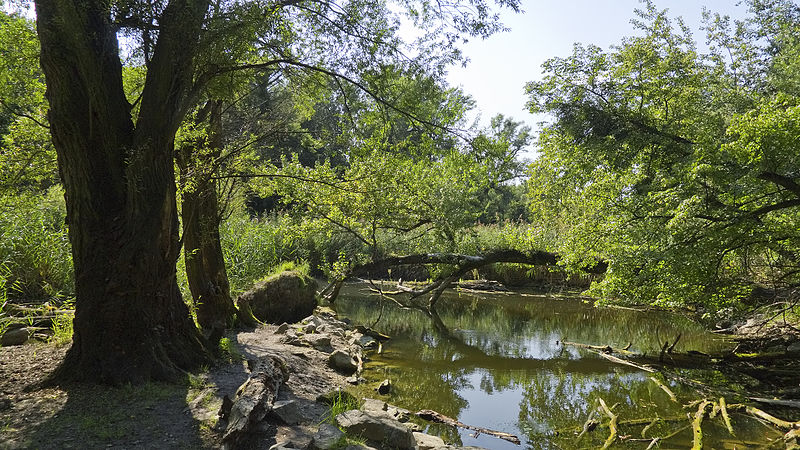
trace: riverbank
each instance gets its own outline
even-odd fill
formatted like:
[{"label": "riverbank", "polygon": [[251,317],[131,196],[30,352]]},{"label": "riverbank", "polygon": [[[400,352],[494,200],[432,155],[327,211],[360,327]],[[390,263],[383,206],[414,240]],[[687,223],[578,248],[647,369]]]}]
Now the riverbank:
[{"label": "riverbank", "polygon": [[224,397],[234,399],[238,388],[249,377],[248,362],[273,357],[284,362],[289,374],[288,379],[279,389],[275,410],[248,430],[244,440],[237,440],[235,448],[269,449],[281,445],[294,448],[344,448],[348,443],[347,438],[337,435],[330,447],[321,446],[319,434],[325,421],[330,421],[331,407],[325,402],[329,395],[347,385],[347,376],[332,368],[329,360],[334,348],[343,348],[358,342],[360,335],[352,330],[321,326],[336,321],[329,315],[317,315],[309,323],[284,326],[265,325],[253,330],[229,333],[223,346],[228,360],[188,377],[183,384],[150,383],[145,385],[116,387],[85,385],[41,388],[36,386],[49,375],[64,357],[67,347],[32,341],[24,346],[0,347],[0,448],[17,449],[28,448],[51,449],[115,448],[134,449],[168,448],[185,449],[213,449],[222,447],[226,423],[218,418]]}]

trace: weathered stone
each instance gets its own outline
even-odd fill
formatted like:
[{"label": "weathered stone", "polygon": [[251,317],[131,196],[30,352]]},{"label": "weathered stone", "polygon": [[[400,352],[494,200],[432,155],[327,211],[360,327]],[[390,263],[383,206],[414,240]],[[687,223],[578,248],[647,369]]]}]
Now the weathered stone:
[{"label": "weathered stone", "polygon": [[317,327],[314,323],[310,323],[305,325],[301,328],[304,333],[313,333],[317,331]]},{"label": "weathered stone", "polygon": [[377,442],[390,442],[393,448],[406,449],[413,449],[416,444],[412,432],[398,421],[383,416],[373,415],[361,410],[350,410],[337,415],[335,419],[338,425],[344,429],[349,434],[360,436],[370,441]]},{"label": "weathered stone", "polygon": [[379,385],[376,389],[377,391],[380,395],[388,395],[391,389],[391,384],[389,380],[385,378]]},{"label": "weathered stone", "polygon": [[414,439],[419,450],[430,450],[439,447],[445,446],[445,443],[440,437],[418,432],[413,432]]},{"label": "weathered stone", "polygon": [[301,409],[296,401],[292,400],[286,400],[282,401],[276,401],[273,405],[273,407],[270,413],[273,416],[278,418],[284,423],[288,425],[294,425],[305,422]]},{"label": "weathered stone", "polygon": [[240,296],[236,302],[241,306],[249,306],[256,318],[266,323],[293,323],[311,314],[316,306],[316,282],[311,278],[294,271],[284,271],[258,283],[251,289]]},{"label": "weathered stone", "polygon": [[340,372],[347,374],[353,374],[358,368],[358,363],[350,354],[341,350],[337,350],[332,353],[328,359],[329,366]]},{"label": "weathered stone", "polygon": [[358,385],[365,382],[366,381],[363,377],[359,377],[354,375],[345,379],[345,381],[349,384],[354,385]]},{"label": "weathered stone", "polygon": [[326,334],[310,334],[304,336],[303,339],[305,341],[312,347],[316,349],[324,352],[328,352],[332,351],[331,342],[331,337]]},{"label": "weathered stone", "polygon": [[351,444],[344,448],[346,449],[343,450],[379,450],[374,447],[358,444]]},{"label": "weathered stone", "polygon": [[287,449],[308,450],[311,446],[313,436],[307,433],[303,427],[281,427],[279,434],[275,436],[275,438],[277,443],[270,448],[270,450]]},{"label": "weathered stone", "polygon": [[274,334],[282,334],[286,333],[289,329],[289,325],[285,322],[284,321],[274,332]]},{"label": "weathered stone", "polygon": [[357,342],[361,347],[366,348],[376,348],[378,345],[378,341],[372,337],[370,336],[362,335],[358,340]]},{"label": "weathered stone", "polygon": [[392,419],[397,420],[403,423],[408,422],[411,415],[410,411],[389,404],[381,400],[368,398],[364,398],[361,409],[366,412],[375,415],[383,415]]},{"label": "weathered stone", "polygon": [[321,450],[326,450],[334,448],[340,444],[340,440],[344,437],[344,433],[335,425],[325,423],[320,425],[319,429],[315,434],[312,441],[311,448]]},{"label": "weathered stone", "polygon": [[0,339],[0,345],[5,346],[12,346],[21,345],[25,343],[29,338],[31,333],[27,328],[23,327],[24,328],[19,328],[6,330]]}]

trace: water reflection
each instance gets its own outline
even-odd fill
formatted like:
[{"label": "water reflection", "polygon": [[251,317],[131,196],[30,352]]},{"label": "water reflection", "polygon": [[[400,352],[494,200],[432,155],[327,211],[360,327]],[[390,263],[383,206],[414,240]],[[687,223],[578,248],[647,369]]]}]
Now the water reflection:
[{"label": "water reflection", "polygon": [[[594,308],[578,299],[545,296],[452,294],[439,300],[436,314],[431,315],[415,310],[402,310],[387,302],[359,291],[357,286],[348,286],[337,301],[339,313],[359,323],[368,324],[392,336],[381,355],[372,355],[364,376],[375,380],[390,378],[395,385],[389,401],[412,410],[432,409],[470,424],[517,434],[523,441],[523,448],[591,448],[602,444],[609,432],[599,429],[577,441],[576,434],[601,398],[620,416],[620,433],[640,433],[643,425],[626,425],[625,420],[660,417],[667,420],[649,430],[648,436],[663,436],[686,424],[686,412],[650,379],[651,374],[613,363],[577,348],[565,347],[560,342],[567,341],[623,347],[631,343],[631,349],[638,352],[659,353],[663,340],[672,340],[680,333],[682,337],[675,349],[711,352],[724,348],[727,344],[680,315]],[[518,449],[513,444],[485,435],[475,436],[464,430],[457,431],[445,426],[432,426],[429,431],[440,435],[448,442],[460,445],[476,445],[494,449]],[[740,417],[737,421],[737,439],[763,440],[766,428]],[[706,443],[721,447],[744,442],[731,439],[725,430],[709,423]],[[662,379],[685,402],[701,397],[690,387]],[[691,443],[691,429],[670,440],[671,446]],[[693,377],[721,377],[718,373],[693,373]]]}]

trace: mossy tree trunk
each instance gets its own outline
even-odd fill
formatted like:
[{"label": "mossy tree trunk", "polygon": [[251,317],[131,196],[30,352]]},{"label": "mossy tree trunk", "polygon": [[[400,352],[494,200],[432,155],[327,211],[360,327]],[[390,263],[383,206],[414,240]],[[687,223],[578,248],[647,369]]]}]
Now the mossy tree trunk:
[{"label": "mossy tree trunk", "polygon": [[150,62],[135,123],[124,91],[116,25],[112,24],[107,2],[92,0],[36,0],[37,29],[41,44],[41,65],[46,78],[51,130],[65,193],[76,280],[76,307],[73,343],[54,379],[100,382],[113,384],[176,379],[183,371],[209,361],[207,347],[191,318],[177,285],[175,265],[179,253],[173,158],[174,135],[191,102],[193,59],[208,1],[171,1],[161,13],[159,39]]}]

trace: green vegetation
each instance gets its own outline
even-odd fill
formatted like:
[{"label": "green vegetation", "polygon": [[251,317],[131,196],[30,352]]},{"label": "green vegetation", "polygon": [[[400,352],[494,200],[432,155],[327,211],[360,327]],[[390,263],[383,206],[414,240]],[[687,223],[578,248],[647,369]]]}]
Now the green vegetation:
[{"label": "green vegetation", "polygon": [[606,51],[591,45],[576,45],[571,56],[550,59],[544,66],[545,79],[528,85],[530,111],[550,114],[553,120],[539,135],[540,157],[532,164],[528,183],[533,211],[531,220],[558,232],[557,251],[564,256],[564,263],[575,268],[594,258],[610,262],[607,277],[591,289],[593,294],[610,302],[651,303],[665,306],[702,305],[712,310],[728,306],[742,307],[754,286],[763,286],[779,297],[800,282],[800,205],[798,129],[798,52],[800,41],[795,29],[800,10],[793,2],[751,2],[751,14],[745,21],[732,23],[727,17],[710,14],[705,16],[710,52],[701,54],[690,30],[648,1],[638,15],[639,34]]},{"label": "green vegetation", "polygon": [[[516,286],[533,279],[591,284],[589,293],[605,302],[691,308],[712,314],[756,308],[761,300],[792,300],[800,281],[800,167],[799,38],[795,30],[800,8],[788,0],[751,1],[749,17],[740,23],[708,13],[705,19],[709,51],[701,52],[688,28],[648,1],[637,14],[638,33],[606,51],[590,44],[576,44],[572,55],[547,61],[542,80],[527,85],[530,110],[551,119],[536,137],[525,124],[497,114],[485,129],[467,123],[475,101],[443,80],[447,67],[463,58],[454,43],[465,37],[485,37],[501,29],[493,7],[519,8],[518,1],[469,1],[473,9],[403,1],[397,10],[380,1],[353,0],[332,12],[322,4],[281,3],[266,12],[250,1],[185,9],[183,0],[168,0],[156,14],[138,14],[150,5],[131,0],[110,11],[81,4],[68,11],[42,1],[37,3],[38,24],[15,13],[0,12],[0,134],[0,260],[3,301],[57,305],[74,300],[78,322],[74,333],[87,348],[70,352],[60,377],[121,382],[176,378],[182,370],[208,363],[210,355],[229,344],[219,340],[238,312],[232,299],[268,274],[290,267],[335,281],[356,267],[400,255],[439,253],[481,255],[502,250],[548,253],[560,268],[504,263],[473,270],[471,276],[488,276]],[[419,269],[384,269],[380,276],[434,279],[458,272],[444,263]],[[405,44],[394,21],[407,13],[425,38]],[[54,342],[69,343],[72,329],[64,317],[53,322]],[[147,343],[108,342],[107,327],[122,330],[112,336],[143,336]],[[142,361],[107,360],[129,346]],[[533,142],[539,155],[528,167],[519,157]],[[582,273],[599,261],[609,265],[605,275]],[[95,38],[110,46],[100,53]],[[126,36],[126,48],[120,50],[118,36]],[[118,311],[113,324],[104,311]]]},{"label": "green vegetation", "polygon": [[336,424],[335,420],[336,416],[346,411],[360,408],[361,406],[360,402],[353,396],[354,395],[338,393],[332,396],[329,408],[324,417],[323,422],[332,424]]}]

